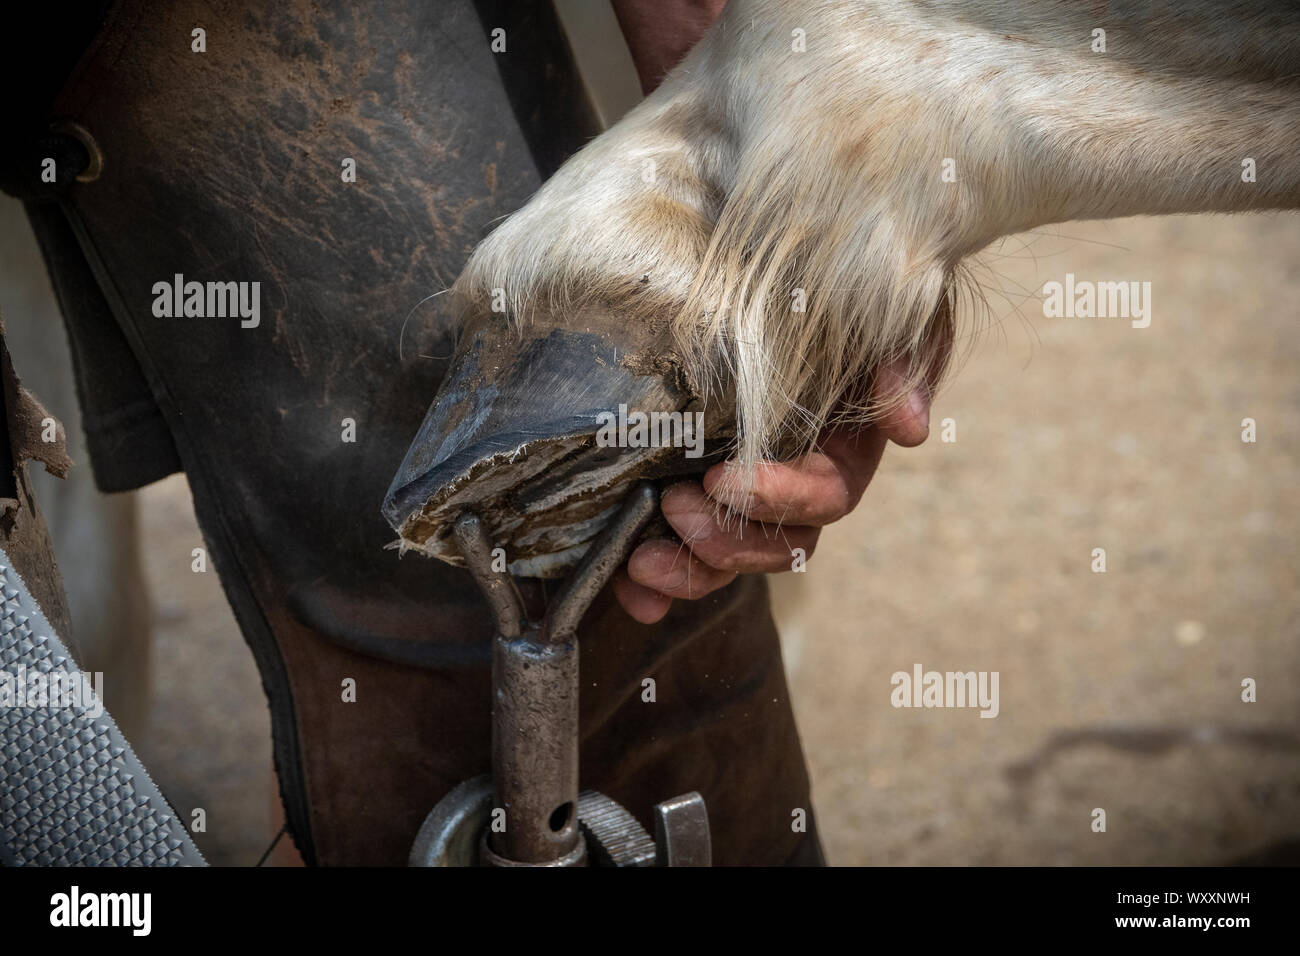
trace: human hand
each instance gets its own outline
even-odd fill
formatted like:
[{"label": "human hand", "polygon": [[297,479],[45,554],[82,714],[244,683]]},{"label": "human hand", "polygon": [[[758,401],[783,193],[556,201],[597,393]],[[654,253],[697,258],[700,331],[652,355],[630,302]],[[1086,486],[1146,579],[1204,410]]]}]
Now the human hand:
[{"label": "human hand", "polygon": [[[765,573],[791,570],[794,548],[802,549],[805,559],[813,554],[821,528],[845,516],[855,508],[875,472],[887,441],[909,448],[920,444],[928,437],[930,394],[923,386],[910,394],[908,402],[885,413],[879,421],[862,429],[836,428],[825,432],[815,451],[787,462],[759,464],[750,496],[744,503],[732,503],[731,516],[718,506],[727,487],[729,463],[714,465],[699,482],[684,481],[667,488],[660,503],[663,516],[682,540],[681,544],[661,538],[640,544],[613,580],[614,593],[628,614],[641,623],[654,624],[668,612],[673,599],[698,599],[730,583],[739,573]],[[888,388],[896,372],[886,369],[876,388]]]}]

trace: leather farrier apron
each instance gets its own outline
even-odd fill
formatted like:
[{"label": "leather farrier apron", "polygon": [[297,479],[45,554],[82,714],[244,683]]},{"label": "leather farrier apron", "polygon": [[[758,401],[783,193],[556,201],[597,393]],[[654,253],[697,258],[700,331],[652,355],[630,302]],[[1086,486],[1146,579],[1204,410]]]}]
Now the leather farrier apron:
[{"label": "leather farrier apron", "polygon": [[[424,815],[453,785],[489,770],[489,614],[467,573],[417,556],[398,557],[379,505],[446,367],[455,334],[434,303],[416,304],[448,286],[493,222],[521,206],[560,159],[595,133],[549,4],[407,3],[357,5],[340,0],[273,3],[122,0],[111,10],[47,117],[80,123],[103,151],[100,176],[28,207],[68,320],[95,474],[103,490],[133,489],[183,468],[192,487],[198,519],[236,617],[257,660],[272,712],[275,755],[290,832],[308,864],[403,864]],[[809,809],[808,783],[762,577],[744,577],[705,600],[678,603],[658,626],[635,624],[605,593],[582,626],[581,783],[621,801],[647,825],[655,802],[694,789],[706,797],[718,864],[777,864],[820,860],[815,835],[792,832],[792,809]],[[158,316],[154,286],[183,281],[260,283],[260,320]],[[508,52],[493,55],[487,34],[505,28]],[[645,677],[657,680],[656,702],[640,700]],[[194,28],[204,29],[206,52],[192,51]],[[342,700],[346,678],[356,680],[356,702]],[[540,582],[524,583],[531,601],[541,601]],[[355,441],[341,440],[346,418],[354,421]],[[355,160],[355,183],[343,180],[346,159]]]}]

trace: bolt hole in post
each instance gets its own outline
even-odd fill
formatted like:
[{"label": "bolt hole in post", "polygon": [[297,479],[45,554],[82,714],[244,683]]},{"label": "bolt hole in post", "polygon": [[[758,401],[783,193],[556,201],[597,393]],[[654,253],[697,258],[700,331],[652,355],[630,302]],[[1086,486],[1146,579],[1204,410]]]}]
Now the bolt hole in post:
[{"label": "bolt hole in post", "polygon": [[566,802],[555,809],[551,814],[549,820],[549,826],[552,832],[559,833],[566,827],[571,819],[574,805],[570,802]]},{"label": "bolt hole in post", "polygon": [[490,540],[480,518],[468,512],[457,519],[455,531],[463,557],[493,611],[497,632],[493,645],[492,773],[496,805],[510,808],[512,823],[506,831],[485,833],[483,853],[490,865],[585,865],[587,847],[578,826],[579,656],[576,632],[581,618],[634,546],[658,505],[658,492],[652,481],[638,482],[621,510],[594,541],[539,624],[531,623],[508,575],[495,574],[490,567]]}]

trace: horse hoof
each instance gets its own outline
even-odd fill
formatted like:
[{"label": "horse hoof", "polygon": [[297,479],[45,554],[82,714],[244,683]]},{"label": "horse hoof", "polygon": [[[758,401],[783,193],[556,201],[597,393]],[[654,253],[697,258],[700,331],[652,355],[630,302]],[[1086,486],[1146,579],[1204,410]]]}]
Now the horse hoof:
[{"label": "horse hoof", "polygon": [[[464,567],[452,530],[456,517],[472,509],[484,522],[494,547],[502,547],[510,573],[529,577],[560,577],[570,570],[617,509],[633,483],[641,479],[698,475],[721,456],[732,433],[728,427],[708,429],[698,438],[691,428],[732,422],[730,416],[714,413],[707,419],[661,335],[640,323],[593,311],[575,316],[561,328],[534,323],[520,331],[498,316],[473,320],[466,328],[450,369],[386,496],[383,513],[400,537],[400,546]],[[653,417],[660,429],[618,429],[637,413]]]}]

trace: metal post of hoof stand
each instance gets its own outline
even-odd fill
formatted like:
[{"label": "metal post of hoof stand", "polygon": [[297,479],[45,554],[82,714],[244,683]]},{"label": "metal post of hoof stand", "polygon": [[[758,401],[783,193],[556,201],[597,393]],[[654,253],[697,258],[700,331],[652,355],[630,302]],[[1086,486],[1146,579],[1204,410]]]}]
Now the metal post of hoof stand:
[{"label": "metal post of hoof stand", "polygon": [[[597,791],[578,791],[578,727],[579,659],[576,628],[586,610],[616,570],[625,561],[657,508],[657,491],[650,481],[636,485],[619,513],[592,546],[540,623],[530,623],[509,575],[491,569],[491,544],[478,516],[468,512],[455,523],[455,534],[468,567],[492,608],[497,631],[493,646],[492,776],[467,780],[444,797],[426,818],[410,854],[411,866],[491,865],[496,866],[708,866],[712,862],[709,829],[703,798],[695,791],[656,805],[654,839],[626,809]],[[497,808],[504,811],[504,829],[489,826]]]}]

